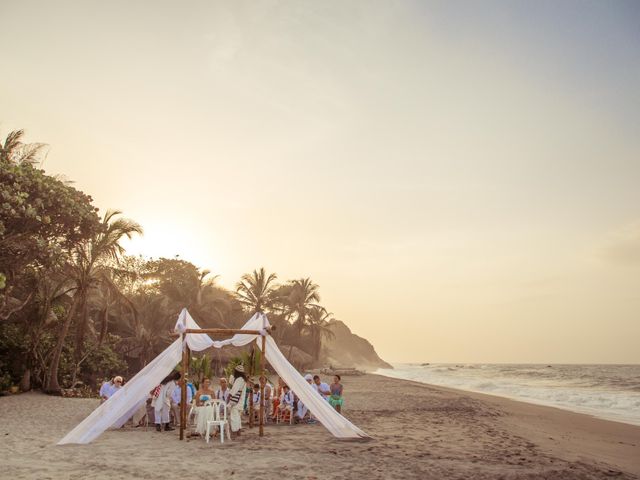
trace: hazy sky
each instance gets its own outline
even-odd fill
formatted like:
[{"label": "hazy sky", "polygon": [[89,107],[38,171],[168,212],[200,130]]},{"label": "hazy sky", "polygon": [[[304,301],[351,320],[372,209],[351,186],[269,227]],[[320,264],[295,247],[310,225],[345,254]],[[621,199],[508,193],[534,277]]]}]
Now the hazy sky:
[{"label": "hazy sky", "polygon": [[130,245],[129,252],[185,258],[220,275],[222,284],[232,288],[241,274],[263,266],[283,280],[309,276],[321,286],[323,304],[354,331],[370,340],[384,359],[392,361],[509,362],[640,362],[640,4],[636,1],[441,1],[364,1],[40,2],[0,0],[0,134],[25,127],[28,140],[51,145],[44,167],[49,173],[63,173],[94,198],[97,206],[117,208],[144,225],[146,236]]}]

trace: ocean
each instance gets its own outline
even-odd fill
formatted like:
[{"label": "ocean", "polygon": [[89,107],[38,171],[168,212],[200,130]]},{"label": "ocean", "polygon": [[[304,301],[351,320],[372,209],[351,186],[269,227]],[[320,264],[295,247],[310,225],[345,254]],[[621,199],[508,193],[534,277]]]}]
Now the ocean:
[{"label": "ocean", "polygon": [[393,364],[394,369],[379,369],[375,373],[391,377],[471,391],[496,395],[526,402],[550,406],[587,414],[602,418],[636,425],[640,425],[640,365],[588,365],[486,364]]}]

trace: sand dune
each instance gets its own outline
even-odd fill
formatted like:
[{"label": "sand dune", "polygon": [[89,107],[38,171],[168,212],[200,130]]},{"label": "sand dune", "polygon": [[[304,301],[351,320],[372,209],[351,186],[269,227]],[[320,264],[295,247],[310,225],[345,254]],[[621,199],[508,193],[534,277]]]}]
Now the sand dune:
[{"label": "sand dune", "polygon": [[578,414],[487,396],[370,375],[344,378],[347,401],[345,415],[375,438],[366,443],[337,441],[320,425],[267,426],[265,438],[258,437],[257,429],[247,430],[240,440],[221,445],[194,438],[180,443],[177,433],[128,428],[107,432],[92,444],[59,446],[54,444],[97,405],[97,400],[56,398],[36,393],[0,398],[1,478],[31,479],[86,478],[216,478],[297,479],[358,478],[377,479],[397,478],[408,479],[596,479],[609,478],[632,479],[640,476],[640,427],[605,421]]}]

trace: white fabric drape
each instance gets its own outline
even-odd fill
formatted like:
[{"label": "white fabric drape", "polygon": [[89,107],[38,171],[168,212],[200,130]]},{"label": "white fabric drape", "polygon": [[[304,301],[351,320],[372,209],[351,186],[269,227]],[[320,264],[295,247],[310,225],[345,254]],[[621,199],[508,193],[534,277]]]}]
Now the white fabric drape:
[{"label": "white fabric drape", "polygon": [[[149,392],[159,384],[176,366],[181,360],[183,347],[182,339],[178,338],[112,396],[95,410],[61,440],[57,444],[79,443],[84,444],[93,441],[109,427],[120,427],[146,402]],[[266,329],[269,325],[266,315],[256,312],[241,329],[262,331],[266,338],[266,353],[265,358],[274,369],[311,411],[315,417],[335,436],[342,439],[368,438],[367,434],[354,425],[332,408],[304,379],[287,360],[271,336],[266,335]],[[220,348],[226,345],[243,346],[255,340],[261,349],[261,335],[237,334],[228,340],[214,341],[206,334],[187,334],[185,340],[192,351],[201,351],[211,347]],[[176,331],[183,332],[187,329],[200,329],[187,310],[183,309],[176,324]]]},{"label": "white fabric drape", "polygon": [[[313,389],[287,360],[278,347],[275,341],[271,336],[267,336],[265,358],[277,373],[302,401],[320,423],[332,434],[338,438],[344,439],[369,438],[367,434],[349,421],[339,413]],[[260,342],[258,338],[258,348],[262,348]]]},{"label": "white fabric drape", "polygon": [[175,367],[181,359],[182,351],[182,339],[177,339],[151,362],[139,372],[110,398],[95,410],[61,440],[57,444],[79,443],[83,444],[91,442],[111,426],[119,427],[127,421],[146,399],[150,391],[160,383]]}]

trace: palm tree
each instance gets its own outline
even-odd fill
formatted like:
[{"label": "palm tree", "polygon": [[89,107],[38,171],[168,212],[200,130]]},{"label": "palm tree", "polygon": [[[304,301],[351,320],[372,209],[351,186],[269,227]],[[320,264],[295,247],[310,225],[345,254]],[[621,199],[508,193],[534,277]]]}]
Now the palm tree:
[{"label": "palm tree", "polygon": [[218,276],[212,276],[210,270],[200,270],[194,265],[183,260],[162,258],[151,262],[151,270],[147,277],[155,281],[155,289],[169,300],[171,308],[176,315],[183,308],[187,308],[205,327],[228,326],[227,317],[233,307],[231,304],[232,296],[215,283]]},{"label": "palm tree", "polygon": [[331,313],[327,312],[325,308],[318,306],[314,306],[309,311],[308,320],[308,324],[304,327],[304,331],[308,332],[310,340],[310,352],[315,362],[319,361],[323,337],[329,339],[335,338],[335,333],[331,330],[329,322],[333,319]]},{"label": "palm tree", "polygon": [[312,308],[321,308],[318,302],[320,301],[319,286],[312,282],[310,277],[292,281],[290,293],[287,300],[288,305],[292,315],[295,319],[293,323],[299,337],[302,333],[302,331],[307,322],[307,317]]},{"label": "palm tree", "polygon": [[46,389],[52,392],[60,392],[60,387],[58,381],[58,367],[64,344],[69,328],[78,311],[80,315],[77,322],[74,354],[77,367],[81,359],[82,349],[88,322],[88,306],[87,301],[91,290],[97,287],[104,278],[105,270],[109,269],[108,261],[117,262],[124,253],[124,249],[119,243],[124,237],[131,238],[135,234],[143,234],[142,227],[134,221],[124,218],[115,218],[123,212],[108,209],[103,218],[101,231],[91,239],[76,246],[72,253],[72,260],[69,265],[70,275],[75,285],[73,301],[64,322],[55,347],[49,373]]},{"label": "palm tree", "polygon": [[130,314],[121,317],[118,332],[123,338],[118,348],[125,356],[139,359],[139,369],[144,367],[153,356],[159,352],[163,346],[170,342],[169,333],[174,316],[169,313],[168,300],[165,296],[159,295],[142,294],[133,299],[134,309]]},{"label": "palm tree", "polygon": [[278,277],[274,273],[267,275],[263,267],[258,270],[254,270],[251,274],[245,274],[241,277],[241,281],[236,284],[236,297],[241,304],[253,314],[259,312],[263,312],[273,305],[274,297],[274,283]]},{"label": "palm tree", "polygon": [[17,130],[9,133],[5,139],[4,143],[0,143],[0,161],[4,161],[17,164],[25,163],[34,164],[38,162],[41,153],[46,144],[36,143],[27,144],[22,141],[24,134],[24,130]]}]

